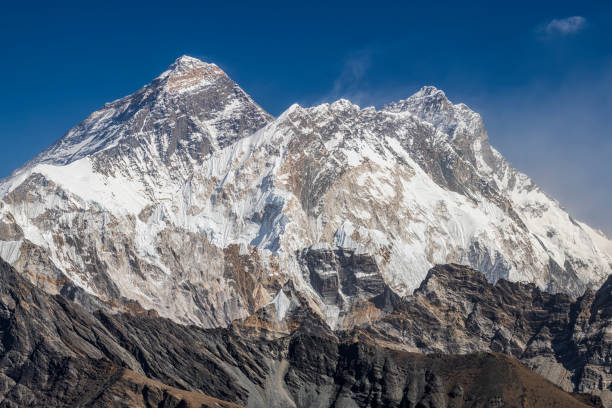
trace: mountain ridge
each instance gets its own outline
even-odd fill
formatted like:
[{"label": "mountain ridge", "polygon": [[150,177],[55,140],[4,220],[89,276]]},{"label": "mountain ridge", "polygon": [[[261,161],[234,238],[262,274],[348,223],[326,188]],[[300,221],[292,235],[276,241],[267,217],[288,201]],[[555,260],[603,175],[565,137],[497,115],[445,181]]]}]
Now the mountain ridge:
[{"label": "mountain ridge", "polygon": [[416,290],[433,264],[460,263],[480,269],[492,283],[501,278],[533,282],[543,289],[577,295],[602,283],[612,269],[612,241],[572,218],[491,146],[481,117],[462,104],[453,105],[440,90],[427,86],[410,98],[379,109],[358,107],[345,99],[305,109],[295,104],[277,118],[272,118],[216,66],[183,56],[149,85],[93,114],[31,163],[0,183],[0,248],[0,255],[49,293],[71,293],[74,298],[122,312],[137,307],[155,310],[162,316],[207,327],[217,327],[247,316],[279,299],[281,288],[289,282],[333,325],[352,320],[350,309],[359,298],[325,297],[314,287],[320,276],[326,282],[343,283],[336,268],[353,259],[373,264],[368,274],[347,272],[357,283],[380,279],[400,296]]}]

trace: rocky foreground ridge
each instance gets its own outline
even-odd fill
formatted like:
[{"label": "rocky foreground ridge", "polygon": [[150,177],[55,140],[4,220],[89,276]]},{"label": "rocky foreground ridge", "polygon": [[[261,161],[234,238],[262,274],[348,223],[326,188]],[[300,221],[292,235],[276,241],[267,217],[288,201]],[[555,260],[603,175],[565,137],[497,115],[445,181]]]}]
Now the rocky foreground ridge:
[{"label": "rocky foreground ridge", "polygon": [[564,295],[550,295],[533,286],[500,281],[495,287],[487,283],[482,273],[452,264],[434,268],[413,296],[401,298],[384,288],[382,294],[369,300],[379,316],[370,323],[347,330],[332,330],[315,312],[304,308],[287,312],[285,318],[295,326],[287,335],[260,325],[258,331],[247,334],[247,321],[266,322],[265,313],[252,320],[235,321],[229,328],[209,329],[181,325],[164,318],[129,314],[91,313],[60,295],[49,295],[28,282],[8,264],[0,262],[0,407],[32,406],[229,407],[239,406],[262,407],[578,407],[601,406],[601,399],[583,393],[599,394],[609,407],[612,309],[612,279],[597,292],[589,292],[576,301]]}]

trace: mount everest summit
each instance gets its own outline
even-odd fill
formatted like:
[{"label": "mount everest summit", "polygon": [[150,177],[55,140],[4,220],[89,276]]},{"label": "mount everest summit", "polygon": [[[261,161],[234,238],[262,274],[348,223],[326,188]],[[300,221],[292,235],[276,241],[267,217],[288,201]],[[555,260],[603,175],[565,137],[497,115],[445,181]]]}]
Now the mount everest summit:
[{"label": "mount everest summit", "polygon": [[572,218],[558,203],[539,189],[526,175],[516,170],[491,146],[481,117],[463,104],[452,104],[441,90],[428,86],[406,99],[379,108],[361,108],[344,99],[310,108],[293,105],[276,119],[267,113],[217,66],[184,56],[176,60],[165,72],[137,92],[103,106],[48,148],[0,183],[0,256],[31,282],[51,294],[61,294],[90,309],[146,313],[148,309],[177,322],[215,328],[271,308],[278,325],[290,325],[289,316],[305,303],[332,328],[348,328],[364,317],[358,302],[387,287],[401,297],[417,289],[433,265],[452,263],[470,266],[482,272],[491,283],[501,279],[533,283],[542,289],[578,296],[603,283],[612,270],[612,241],[598,231]]}]

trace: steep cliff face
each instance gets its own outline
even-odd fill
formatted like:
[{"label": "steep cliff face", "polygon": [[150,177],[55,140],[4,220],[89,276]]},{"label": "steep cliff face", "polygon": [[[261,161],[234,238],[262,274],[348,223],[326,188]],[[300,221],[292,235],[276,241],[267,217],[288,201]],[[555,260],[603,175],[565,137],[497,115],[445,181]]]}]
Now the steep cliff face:
[{"label": "steep cliff face", "polygon": [[276,119],[267,114],[216,65],[181,56],[169,69],[140,91],[104,106],[0,184],[0,255],[38,286],[50,293],[62,293],[92,310],[143,311],[151,309],[178,322],[218,328],[285,299],[286,284],[335,329],[359,320],[357,312],[365,301],[383,289],[406,296],[419,286],[432,265],[451,262],[479,268],[490,282],[503,279],[533,282],[540,288],[576,296],[602,283],[612,268],[612,241],[572,218],[554,201],[546,196],[524,175],[512,168],[490,145],[481,117],[463,104],[453,105],[440,90],[427,86],[408,99],[384,107],[362,109],[345,100],[309,108],[294,105]]},{"label": "steep cliff face", "polygon": [[[548,282],[545,286],[535,281],[540,287],[555,292],[563,292],[578,295],[588,286],[580,276],[595,274],[605,278],[610,272],[610,241],[600,232],[572,218],[557,201],[547,195],[526,175],[518,171],[495,149],[491,146],[481,117],[463,104],[452,105],[443,92],[432,87],[424,87],[418,93],[403,101],[387,105],[384,109],[394,112],[409,112],[433,125],[437,130],[447,134],[455,151],[476,169],[481,178],[478,184],[470,187],[472,191],[479,190],[481,194],[506,211],[516,222],[519,227],[530,234],[549,257],[547,263],[544,255],[540,255],[544,261],[540,265],[541,271],[546,271]],[[471,256],[470,266],[485,272],[491,268],[491,260],[479,255],[477,247]],[[460,182],[459,189],[463,188],[464,183]]]},{"label": "steep cliff face", "polygon": [[[506,406],[577,407],[600,406],[597,398],[565,392],[507,355],[484,352],[464,355],[416,354],[401,349],[401,345],[383,341],[359,329],[333,332],[316,314],[306,315],[299,326],[289,335],[272,340],[239,335],[232,329],[202,329],[195,326],[184,326],[163,318],[99,312],[93,314],[59,295],[52,296],[35,287],[7,264],[0,261],[0,405],[4,407],[84,406],[177,407],[367,407],[497,407]],[[599,319],[610,317],[598,312]],[[604,302],[598,293],[596,302]]]}]

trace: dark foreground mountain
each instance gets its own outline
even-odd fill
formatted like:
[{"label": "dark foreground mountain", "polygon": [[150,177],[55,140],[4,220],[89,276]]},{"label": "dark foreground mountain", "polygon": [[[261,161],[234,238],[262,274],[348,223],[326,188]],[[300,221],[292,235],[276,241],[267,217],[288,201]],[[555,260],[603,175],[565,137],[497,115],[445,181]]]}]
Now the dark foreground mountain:
[{"label": "dark foreground mountain", "polygon": [[[444,339],[436,338],[436,330],[420,331],[422,327],[438,325],[440,331],[455,333],[447,340],[458,342],[461,336],[490,342],[490,350],[519,352],[515,349],[494,346],[504,343],[502,335],[495,342],[488,339],[484,327],[486,319],[493,319],[502,325],[506,315],[514,315],[514,331],[517,343],[529,337],[541,346],[528,348],[533,356],[554,356],[561,339],[554,336],[557,330],[542,310],[549,308],[565,325],[580,322],[581,327],[609,325],[611,320],[610,285],[575,302],[568,298],[541,293],[532,286],[504,283],[491,287],[479,273],[462,267],[448,266],[433,269],[416,296],[401,299],[391,293],[372,300],[383,317],[376,324],[400,327],[405,331],[397,338],[382,336],[373,328],[333,332],[318,315],[304,307],[301,313],[291,312],[296,329],[282,337],[271,332],[245,335],[245,321],[239,321],[227,329],[203,329],[144,314],[112,314],[102,311],[93,314],[59,295],[52,296],[34,287],[8,264],[0,263],[0,407],[31,406],[229,407],[234,406],[271,407],[356,407],[579,407],[598,406],[599,398],[567,393],[508,355],[495,352],[459,354],[424,354],[409,352],[405,344],[418,343],[422,349],[434,348]],[[585,363],[596,365],[595,355],[609,363],[609,339],[593,344],[586,338],[574,352],[573,366],[585,373]],[[462,302],[478,312],[465,319],[450,305]],[[530,304],[520,304],[529,290],[534,295]],[[463,283],[454,289],[446,285],[451,281]],[[505,300],[513,304],[514,309],[503,308]],[[435,298],[452,293],[452,299]],[[590,316],[583,315],[587,303]]]}]

